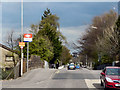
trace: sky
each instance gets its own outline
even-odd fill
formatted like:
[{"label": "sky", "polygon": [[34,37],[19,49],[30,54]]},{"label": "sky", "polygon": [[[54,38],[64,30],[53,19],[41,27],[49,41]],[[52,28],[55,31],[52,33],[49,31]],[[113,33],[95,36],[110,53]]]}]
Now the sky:
[{"label": "sky", "polygon": [[[69,48],[71,51],[72,52],[74,51],[71,46],[71,43],[75,42],[76,43],[78,39],[79,38],[84,34],[87,27],[92,23],[92,19],[96,16],[98,16],[108,12],[112,9],[113,10],[118,11],[117,8],[117,2],[24,2],[24,10],[23,15],[24,19],[23,23],[24,27],[24,33],[28,33],[28,29],[29,29],[31,24],[39,24],[40,21],[44,11],[48,8],[50,9],[52,13],[57,15],[60,19],[59,20],[60,26],[60,30],[65,37],[66,37],[69,44],[70,44]],[[1,13],[0,15],[2,15],[0,19],[1,20],[0,25],[0,29],[2,26],[2,29],[0,37],[2,36],[2,43],[0,39],[0,41],[0,43],[6,44],[5,43],[5,41],[8,34],[11,30],[14,30],[15,32],[15,37],[17,38],[18,34],[19,36],[21,32],[21,3],[19,2],[7,2],[7,0],[6,0],[0,4],[0,7],[2,7]]]},{"label": "sky", "polygon": [[[25,2],[118,2],[120,0],[22,0]],[[1,2],[21,2],[21,0],[1,0]]]}]

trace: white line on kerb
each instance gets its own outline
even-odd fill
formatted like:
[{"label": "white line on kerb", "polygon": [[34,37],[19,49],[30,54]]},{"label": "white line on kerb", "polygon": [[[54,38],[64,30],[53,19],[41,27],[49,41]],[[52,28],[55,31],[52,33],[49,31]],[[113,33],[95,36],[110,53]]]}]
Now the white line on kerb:
[{"label": "white line on kerb", "polygon": [[100,80],[98,79],[85,79],[85,82],[88,88],[97,88],[93,85],[96,84],[100,85],[99,86],[98,88],[101,88],[100,84]]}]

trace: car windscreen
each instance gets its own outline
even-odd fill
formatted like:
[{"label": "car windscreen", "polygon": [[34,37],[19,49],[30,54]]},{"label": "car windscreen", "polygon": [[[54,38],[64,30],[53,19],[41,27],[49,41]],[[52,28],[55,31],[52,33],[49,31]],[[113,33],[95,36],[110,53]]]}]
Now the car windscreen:
[{"label": "car windscreen", "polygon": [[106,71],[106,75],[120,75],[120,68],[108,68]]},{"label": "car windscreen", "polygon": [[70,64],[69,66],[74,66],[74,64]]}]

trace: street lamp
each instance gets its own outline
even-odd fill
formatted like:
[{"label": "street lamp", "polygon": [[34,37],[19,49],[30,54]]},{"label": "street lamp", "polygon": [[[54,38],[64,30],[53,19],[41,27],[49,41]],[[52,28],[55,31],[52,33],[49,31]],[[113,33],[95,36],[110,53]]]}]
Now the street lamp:
[{"label": "street lamp", "polygon": [[[100,64],[101,60],[101,53],[98,53],[98,61]],[[98,27],[91,25],[92,30],[93,29],[96,29],[97,31]]]},{"label": "street lamp", "polygon": [[99,29],[98,28],[92,25],[91,28],[95,29]]},{"label": "street lamp", "polygon": [[[21,42],[23,42],[23,0],[21,0]],[[23,49],[21,47],[21,77],[23,74]]]},{"label": "street lamp", "polygon": [[87,58],[87,54],[86,57],[86,68],[88,64],[87,62],[88,62]]}]

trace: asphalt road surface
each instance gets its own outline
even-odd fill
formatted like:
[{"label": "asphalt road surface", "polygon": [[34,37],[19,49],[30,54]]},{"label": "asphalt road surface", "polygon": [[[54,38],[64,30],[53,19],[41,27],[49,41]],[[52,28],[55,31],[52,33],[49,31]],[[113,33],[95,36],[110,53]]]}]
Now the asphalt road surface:
[{"label": "asphalt road surface", "polygon": [[21,77],[15,80],[3,81],[2,82],[2,87],[5,88],[82,88],[80,89],[87,88],[93,88],[101,90],[104,88],[100,86],[100,82],[99,77],[101,70],[89,70],[85,68],[83,68],[76,70],[68,70],[65,68],[60,70],[52,69],[36,69],[28,72],[24,75],[22,76],[24,77]]}]

